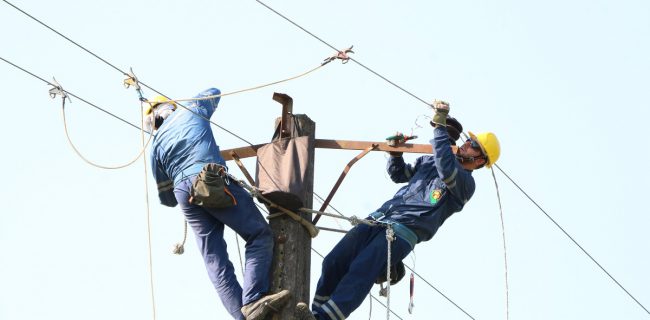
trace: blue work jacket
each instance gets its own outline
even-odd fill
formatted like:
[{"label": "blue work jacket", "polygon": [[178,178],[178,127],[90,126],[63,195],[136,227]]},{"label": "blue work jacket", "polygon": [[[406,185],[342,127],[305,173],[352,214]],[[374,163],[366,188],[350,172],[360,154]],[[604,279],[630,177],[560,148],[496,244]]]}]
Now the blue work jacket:
[{"label": "blue work jacket", "polygon": [[420,157],[416,160],[415,165],[406,164],[402,157],[390,157],[387,166],[387,170],[392,180],[397,183],[409,182],[406,186],[400,188],[393,198],[384,203],[377,211],[384,214],[386,219],[400,223],[416,233],[419,242],[431,239],[438,229],[452,213],[459,212],[475,192],[475,182],[472,176],[472,172],[464,169],[456,158],[452,151],[447,131],[442,127],[436,127],[434,131],[434,137],[430,142],[433,147],[434,154]]},{"label": "blue work jacket", "polygon": [[[180,107],[165,120],[155,134],[151,147],[151,165],[153,174],[156,181],[160,200],[163,205],[172,207],[178,205],[173,192],[174,187],[184,179],[198,174],[206,163],[218,163],[225,166],[225,160],[221,157],[219,147],[214,138],[209,119],[217,108],[220,98],[216,97],[211,99],[192,101],[186,105],[192,112]],[[205,97],[220,94],[219,89],[211,88],[200,93],[195,98]]]}]

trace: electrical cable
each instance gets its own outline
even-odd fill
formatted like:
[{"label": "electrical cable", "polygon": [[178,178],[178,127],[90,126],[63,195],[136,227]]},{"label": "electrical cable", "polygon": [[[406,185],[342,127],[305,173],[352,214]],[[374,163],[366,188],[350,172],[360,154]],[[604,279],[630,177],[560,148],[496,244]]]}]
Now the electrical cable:
[{"label": "electrical cable", "polygon": [[507,174],[496,164],[493,165],[522,192],[546,217],[558,228],[590,259],[615,283],[632,299],[647,313],[650,315],[650,311],[643,305],[625,288],[590,254],[561,226],[535,201]]},{"label": "electrical cable", "polygon": [[[409,91],[398,85],[384,76],[382,75],[353,58],[349,59],[354,62],[363,68],[377,76],[403,92],[423,103],[432,108],[432,105]],[[293,21],[284,15],[267,5],[263,2],[259,0],[254,0],[268,9],[292,24],[316,39],[327,46],[334,50],[339,51],[339,50],[330,44],[314,34]]]},{"label": "electrical cable", "polygon": [[[121,121],[138,130],[141,130],[141,127],[138,126],[100,107],[82,98],[67,90],[64,90],[64,92],[97,109]],[[24,72],[34,77],[51,86],[56,87],[56,85],[15,64],[10,61],[0,57],[0,59],[7,63]],[[145,132],[150,133],[146,131],[146,129]]]}]

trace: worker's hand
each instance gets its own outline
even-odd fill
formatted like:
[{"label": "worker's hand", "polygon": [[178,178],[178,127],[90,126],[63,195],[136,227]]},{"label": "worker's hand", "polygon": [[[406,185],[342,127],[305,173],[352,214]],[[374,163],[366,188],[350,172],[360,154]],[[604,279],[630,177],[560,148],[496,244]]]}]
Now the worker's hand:
[{"label": "worker's hand", "polygon": [[393,135],[386,138],[387,145],[393,147],[395,147],[405,142],[405,135],[398,131]]},{"label": "worker's hand", "polygon": [[447,102],[439,100],[435,100],[433,104],[434,112],[435,110],[434,115],[432,121],[431,120],[431,125],[435,127],[437,126],[441,126],[446,127],[446,122],[447,116],[449,112],[449,105]]}]

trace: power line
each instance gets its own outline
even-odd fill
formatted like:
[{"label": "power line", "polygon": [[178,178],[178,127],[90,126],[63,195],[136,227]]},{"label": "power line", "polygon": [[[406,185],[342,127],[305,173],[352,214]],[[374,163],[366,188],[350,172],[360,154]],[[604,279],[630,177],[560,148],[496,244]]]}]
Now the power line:
[{"label": "power line", "polygon": [[[143,130],[138,126],[102,108],[82,98],[67,90],[63,90],[68,94],[93,107],[133,127],[139,130]],[[0,57],[0,59],[18,69],[47,84],[51,86],[56,87],[56,85],[33,73],[15,64],[10,61]]]},{"label": "power line", "polygon": [[112,64],[90,51],[64,35],[39,20],[23,10],[6,0],[2,0],[6,3],[22,13],[35,21],[40,24],[64,38],[78,47],[102,61],[125,75],[129,75]]},{"label": "power line", "polygon": [[535,201],[507,174],[497,165],[495,164],[496,168],[520,190],[541,212],[558,228],[589,258],[615,283],[631,298],[647,313],[650,314],[650,311],[645,307],[625,288],[590,254],[557,222]]},{"label": "power line", "polygon": [[[395,83],[382,75],[353,58],[349,59],[354,62],[363,68],[377,76],[410,96],[431,107],[431,104],[420,98],[414,94]],[[338,49],[314,34],[298,24],[279,12],[267,5],[263,2],[259,0],[255,0],[257,2],[276,14],[303,31],[316,39],[322,43],[336,51],[340,51]]]},{"label": "power line", "polygon": [[[28,13],[6,0],[1,0],[3,1],[33,20],[50,30],[96,58],[114,69],[125,75],[129,76],[129,74],[109,62],[105,59],[96,54],[90,50],[79,44],[63,34]],[[217,127],[237,138],[246,143],[252,146],[253,144],[240,136],[222,126],[221,126],[210,120],[205,119]],[[166,95],[149,86],[143,82],[138,81],[141,85],[151,90],[160,95],[166,96]],[[182,104],[178,103],[178,105],[191,112],[192,112],[189,108]]]}]

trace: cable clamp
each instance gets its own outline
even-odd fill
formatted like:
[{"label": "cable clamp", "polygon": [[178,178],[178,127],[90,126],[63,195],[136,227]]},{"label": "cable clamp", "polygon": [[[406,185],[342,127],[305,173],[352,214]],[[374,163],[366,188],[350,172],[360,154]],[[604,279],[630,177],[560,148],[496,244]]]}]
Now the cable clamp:
[{"label": "cable clamp", "polygon": [[132,85],[137,92],[139,96],[139,100],[143,102],[147,101],[143,96],[140,84],[138,79],[135,75],[131,67],[129,73],[125,74],[125,75],[129,76],[123,82],[123,84],[127,90]]},{"label": "cable clamp", "polygon": [[49,94],[52,99],[56,98],[57,95],[60,95],[65,102],[66,97],[70,103],[72,101],[71,100],[67,93],[62,87],[56,80],[53,76],[53,80],[54,84],[49,84],[53,86],[53,88],[49,89]]},{"label": "cable clamp", "polygon": [[342,61],[343,65],[344,64],[348,62],[350,58],[347,53],[354,53],[354,51],[352,51],[353,46],[350,46],[349,48],[342,51],[338,51],[337,54],[335,54],[325,59],[324,60],[321,64],[321,65],[325,65],[326,64],[337,59],[343,60]]}]

